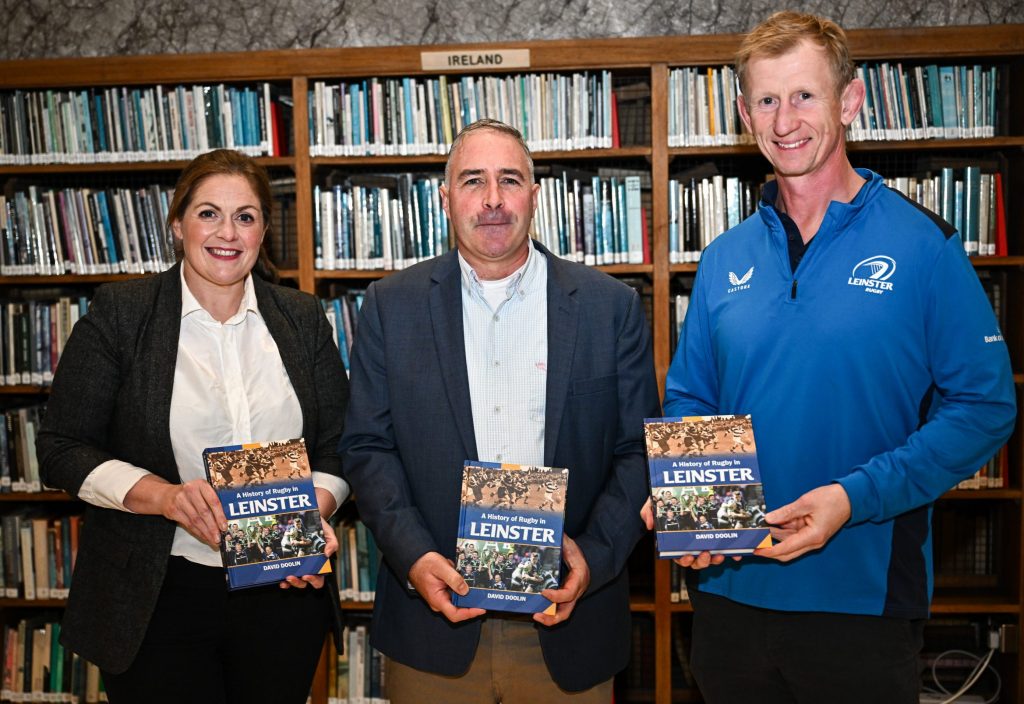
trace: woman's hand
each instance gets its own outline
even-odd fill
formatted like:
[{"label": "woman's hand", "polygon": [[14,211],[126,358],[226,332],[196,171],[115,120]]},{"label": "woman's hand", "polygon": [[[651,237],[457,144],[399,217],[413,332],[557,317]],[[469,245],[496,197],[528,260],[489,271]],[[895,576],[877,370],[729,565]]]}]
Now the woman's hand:
[{"label": "woman's hand", "polygon": [[173,484],[155,475],[148,475],[139,480],[125,496],[124,504],[131,512],[153,515],[162,515],[180,525],[200,541],[218,550],[222,532],[227,530],[227,521],[217,494],[209,483],[201,478],[182,484]]}]

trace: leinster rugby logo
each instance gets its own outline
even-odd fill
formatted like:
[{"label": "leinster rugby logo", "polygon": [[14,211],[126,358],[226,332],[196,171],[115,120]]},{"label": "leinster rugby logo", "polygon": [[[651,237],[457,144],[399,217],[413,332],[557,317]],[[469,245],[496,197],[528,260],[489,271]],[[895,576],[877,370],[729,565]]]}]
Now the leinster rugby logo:
[{"label": "leinster rugby logo", "polygon": [[883,255],[876,255],[863,260],[853,268],[852,275],[848,280],[849,285],[863,288],[867,292],[879,295],[887,291],[893,291],[893,283],[889,281],[896,269],[896,261],[890,257]]},{"label": "leinster rugby logo", "polygon": [[752,265],[742,277],[738,277],[734,272],[730,271],[728,274],[729,282],[731,286],[727,291],[729,293],[744,289],[749,289],[750,287],[749,281],[750,281],[754,272],[754,268]]}]

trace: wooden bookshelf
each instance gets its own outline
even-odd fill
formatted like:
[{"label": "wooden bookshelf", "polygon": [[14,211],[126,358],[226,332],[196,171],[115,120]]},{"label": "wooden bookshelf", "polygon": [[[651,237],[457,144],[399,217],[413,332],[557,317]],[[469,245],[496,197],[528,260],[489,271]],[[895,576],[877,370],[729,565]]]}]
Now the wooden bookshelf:
[{"label": "wooden bookshelf", "polygon": [[[379,270],[316,271],[314,264],[312,193],[324,170],[441,170],[443,156],[311,157],[306,123],[308,90],[315,80],[329,79],[438,75],[421,69],[422,51],[529,49],[531,66],[506,72],[554,72],[605,68],[649,86],[650,142],[609,149],[537,152],[537,164],[564,162],[586,166],[595,162],[642,164],[650,171],[652,184],[649,226],[652,264],[601,267],[613,276],[639,277],[649,282],[654,314],[652,325],[657,375],[662,388],[670,361],[671,333],[668,312],[673,284],[694,274],[697,265],[668,263],[668,180],[680,164],[722,160],[749,172],[770,170],[753,145],[718,147],[668,147],[668,70],[685,66],[715,66],[731,63],[740,35],[511,42],[507,43],[270,51],[266,52],[0,61],[0,90],[268,81],[292,94],[294,154],[260,159],[269,168],[295,174],[298,263],[281,273],[303,291],[322,294],[330,284],[367,283],[387,274]],[[849,148],[854,164],[885,165],[888,159],[917,154],[997,154],[1006,162],[1005,187],[1011,256],[977,258],[974,267],[999,269],[1012,283],[1006,331],[1019,389],[1024,381],[1024,319],[1020,294],[1024,281],[1024,199],[1009,196],[1024,189],[1024,25],[901,29],[855,30],[848,33],[856,61],[955,62],[960,59],[999,63],[1005,73],[1000,108],[1006,128],[1000,136],[984,139],[851,142]],[[1009,506],[1004,568],[997,576],[997,593],[973,596],[937,591],[934,603],[935,614],[991,615],[1019,626],[1024,610],[1022,603],[1024,524],[1020,511],[1024,441],[1018,431],[1009,446],[1010,484],[1004,490],[950,491],[940,504]],[[626,692],[617,701],[698,702],[700,694],[671,681],[672,619],[689,619],[690,605],[670,602],[669,563],[655,561],[643,577],[653,585],[651,595],[635,595],[630,604],[637,617],[654,619],[654,682],[633,696]],[[184,161],[113,164],[0,166],[0,176],[54,178],[115,172],[124,179],[138,172],[173,172],[183,167]],[[128,277],[123,275],[65,276],[0,276],[0,286],[7,289],[72,285],[91,286]],[[1003,655],[1003,701],[1024,703],[1024,643],[1018,643],[1018,655]],[[62,500],[51,492],[33,495],[0,494],[2,505]],[[45,386],[0,386],[0,394],[45,395]],[[9,599],[0,601],[0,610],[64,604]],[[315,704],[326,703],[326,669],[321,667],[313,692]],[[371,608],[368,603],[345,602],[346,611],[361,612]]]}]

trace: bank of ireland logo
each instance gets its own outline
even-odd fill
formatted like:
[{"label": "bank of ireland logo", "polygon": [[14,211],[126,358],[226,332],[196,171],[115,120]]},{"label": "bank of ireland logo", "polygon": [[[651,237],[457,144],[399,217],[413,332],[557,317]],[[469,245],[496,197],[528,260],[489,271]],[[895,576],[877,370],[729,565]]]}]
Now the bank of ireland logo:
[{"label": "bank of ireland logo", "polygon": [[739,290],[751,288],[749,282],[751,279],[754,272],[754,267],[752,266],[741,276],[737,276],[737,274],[731,271],[728,272],[728,277],[730,286],[727,290],[728,293],[732,293]]},{"label": "bank of ireland logo", "polygon": [[863,260],[853,267],[852,274],[848,281],[848,285],[862,287],[866,292],[880,295],[887,291],[893,291],[893,284],[890,280],[896,269],[896,263],[893,258],[883,255],[876,255]]}]

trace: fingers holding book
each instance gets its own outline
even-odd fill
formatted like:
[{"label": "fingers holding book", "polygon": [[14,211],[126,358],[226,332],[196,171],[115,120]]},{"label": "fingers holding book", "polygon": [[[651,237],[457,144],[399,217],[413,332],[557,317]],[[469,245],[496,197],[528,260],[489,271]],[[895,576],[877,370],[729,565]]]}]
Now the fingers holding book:
[{"label": "fingers holding book", "polygon": [[462,608],[454,606],[451,602],[451,592],[453,591],[461,595],[468,593],[469,587],[464,578],[456,571],[452,562],[436,552],[428,552],[419,558],[410,569],[408,577],[409,581],[434,612],[439,612],[452,622],[459,622],[483,615],[487,611],[479,608]]}]

